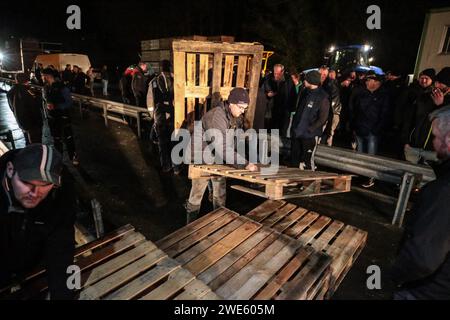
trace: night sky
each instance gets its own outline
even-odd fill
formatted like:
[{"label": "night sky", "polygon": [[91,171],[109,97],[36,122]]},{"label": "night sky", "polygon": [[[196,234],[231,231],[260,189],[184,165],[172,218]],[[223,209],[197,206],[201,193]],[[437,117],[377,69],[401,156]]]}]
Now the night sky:
[{"label": "night sky", "polygon": [[[36,38],[42,41],[63,42],[65,52],[87,53],[95,67],[104,64],[121,67],[139,61],[140,40],[187,35],[234,35],[237,41],[257,41],[277,53],[270,62],[282,62],[291,68],[301,69],[316,66],[322,62],[323,53],[330,44],[344,45],[370,42],[375,48],[376,64],[386,70],[396,69],[404,73],[413,71],[426,12],[431,8],[450,6],[450,1],[435,0],[429,1],[369,1],[351,0],[343,1],[321,0],[253,0],[209,1],[205,0],[187,1],[137,1],[133,0],[119,1],[93,0],[89,1],[14,1],[2,2],[0,14],[0,49],[8,38]],[[381,7],[382,20],[381,30],[370,30],[366,28],[366,8],[373,3]],[[67,30],[66,25],[66,7],[75,3],[81,7],[81,30]]]}]

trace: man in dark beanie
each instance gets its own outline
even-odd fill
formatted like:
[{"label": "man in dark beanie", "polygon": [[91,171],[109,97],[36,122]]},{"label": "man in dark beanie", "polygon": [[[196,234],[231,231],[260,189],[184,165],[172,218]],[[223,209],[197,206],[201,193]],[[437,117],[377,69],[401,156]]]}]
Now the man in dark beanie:
[{"label": "man in dark beanie", "polygon": [[321,83],[321,73],[315,70],[308,72],[305,76],[304,85],[305,89],[300,95],[297,102],[296,111],[292,123],[291,132],[291,159],[292,165],[301,169],[315,170],[314,156],[319,139],[322,135],[324,126],[328,118],[330,107],[330,102],[328,94],[320,87]]},{"label": "man in dark beanie", "polygon": [[[197,131],[194,128],[194,134],[191,138],[191,162],[199,156],[203,162],[203,151],[211,146],[214,146],[215,154],[218,159],[237,168],[253,171],[259,170],[256,164],[250,163],[240,154],[236,152],[235,148],[227,143],[227,130],[238,129],[243,129],[243,123],[242,118],[249,105],[249,96],[246,89],[237,87],[232,89],[227,100],[219,103],[219,105],[208,111],[201,119],[201,130]],[[204,192],[211,180],[213,191],[213,205],[214,209],[225,206],[226,198],[226,178],[220,177],[203,178],[197,177],[192,179],[192,185],[189,198],[185,205],[187,217],[187,223],[194,221],[198,217]],[[223,139],[218,139],[218,141],[210,136],[212,130],[221,135]],[[207,145],[203,138],[212,138],[213,140],[210,145]],[[201,144],[201,148],[196,148],[195,143]]]},{"label": "man in dark beanie", "polygon": [[67,270],[68,266],[73,264],[75,207],[73,182],[63,174],[62,156],[54,147],[41,144],[31,144],[24,148],[9,151],[0,157],[0,175],[1,179],[0,198],[0,289],[10,285],[13,287],[19,285],[28,274],[40,266],[44,266],[51,299],[72,299],[72,293],[66,285],[68,275]]},{"label": "man in dark beanie", "polygon": [[40,143],[42,140],[42,128],[43,124],[42,115],[42,99],[41,94],[29,86],[29,75],[26,73],[20,73],[16,75],[16,81],[7,94],[8,102],[11,109],[15,116],[17,122],[24,134],[27,144],[34,143]]},{"label": "man in dark beanie", "polygon": [[[414,163],[423,163],[436,160],[436,155],[432,145],[433,137],[431,123],[428,116],[435,110],[449,102],[448,87],[450,84],[450,68],[444,68],[434,77],[434,69],[426,69],[420,73],[418,82],[419,88],[416,89],[409,99],[411,103],[408,108],[404,108],[404,121],[402,133],[402,138],[404,145],[404,151],[406,160]],[[433,78],[437,79],[433,87]]]}]

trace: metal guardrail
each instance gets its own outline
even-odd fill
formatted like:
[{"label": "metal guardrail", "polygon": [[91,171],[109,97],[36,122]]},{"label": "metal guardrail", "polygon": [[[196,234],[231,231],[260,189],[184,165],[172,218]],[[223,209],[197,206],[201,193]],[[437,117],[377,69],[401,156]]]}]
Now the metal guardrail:
[{"label": "metal guardrail", "polygon": [[320,145],[317,149],[315,156],[315,160],[317,164],[328,167],[349,172],[368,177],[372,177],[379,180],[400,185],[400,189],[392,222],[393,225],[402,226],[409,199],[413,188],[416,184],[420,186],[435,179],[435,175],[432,169],[426,166],[420,165],[415,165],[407,162],[384,157],[365,154],[343,148],[331,147]]},{"label": "metal guardrail", "polygon": [[[113,116],[112,114],[118,114],[134,118],[136,119],[137,131],[138,137],[141,138],[141,134],[142,122],[145,118],[143,117],[146,115],[151,115],[149,110],[145,108],[130,105],[114,101],[73,93],[71,95],[74,102],[78,103],[81,115],[83,105],[87,105],[98,108],[103,110],[103,116],[105,120],[105,126],[108,126],[108,120],[111,120],[127,124],[127,122],[123,120]],[[0,82],[6,83],[10,85],[14,83],[14,79],[4,78],[0,78]],[[41,86],[31,84],[30,86],[41,91],[43,87]]]}]

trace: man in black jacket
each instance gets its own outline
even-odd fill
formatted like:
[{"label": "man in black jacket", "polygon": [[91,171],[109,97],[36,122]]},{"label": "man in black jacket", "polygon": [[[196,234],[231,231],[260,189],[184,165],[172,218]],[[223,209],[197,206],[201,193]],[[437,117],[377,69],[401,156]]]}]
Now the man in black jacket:
[{"label": "man in black jacket", "polygon": [[61,178],[63,168],[61,155],[57,150],[50,146],[39,144],[31,144],[24,148],[10,151],[0,157],[0,175],[1,179],[0,194],[0,288],[13,284],[20,284],[26,275],[42,264],[47,271],[47,278],[51,299],[72,299],[72,294],[67,285],[67,267],[73,264],[74,244],[74,222],[75,218],[73,182],[65,178]]},{"label": "man in black jacket", "polygon": [[147,88],[148,90],[147,83],[147,78],[145,74],[147,71],[147,64],[141,61],[136,68],[133,74],[131,86],[135,98],[136,106],[146,108],[146,102]]},{"label": "man in black jacket", "polygon": [[304,84],[305,89],[300,95],[298,99],[298,103],[292,124],[291,131],[292,142],[291,155],[292,165],[301,169],[315,170],[314,157],[318,141],[323,132],[323,127],[328,119],[330,104],[328,95],[323,88],[319,87],[321,82],[321,74],[317,71],[313,70],[306,74]]},{"label": "man in black jacket", "polygon": [[430,299],[450,299],[450,207],[448,203],[450,191],[450,105],[437,110],[430,115],[432,122],[432,130],[434,135],[433,146],[441,162],[434,167],[437,178],[422,189],[418,200],[405,231],[405,239],[391,273],[394,280],[399,287],[399,291],[395,293],[394,299],[403,300]]},{"label": "man in black jacket", "polygon": [[[365,78],[365,87],[357,92],[355,97],[350,102],[350,125],[357,142],[357,151],[373,155],[377,154],[379,141],[382,132],[385,127],[389,110],[389,95],[385,88],[382,87],[382,77],[376,75],[373,71],[369,71]],[[374,179],[370,177],[369,181],[362,187],[371,187],[374,183]]]},{"label": "man in black jacket", "polygon": [[40,143],[42,140],[42,128],[43,124],[42,115],[42,98],[40,93],[36,92],[28,85],[29,77],[25,74],[16,74],[16,82],[8,92],[7,95],[9,105],[15,116],[17,123],[22,130],[26,139],[27,143]]}]

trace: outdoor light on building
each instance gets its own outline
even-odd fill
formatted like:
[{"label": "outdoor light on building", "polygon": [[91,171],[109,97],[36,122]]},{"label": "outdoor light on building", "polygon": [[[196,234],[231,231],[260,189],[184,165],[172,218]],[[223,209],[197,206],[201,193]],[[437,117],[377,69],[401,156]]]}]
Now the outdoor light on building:
[{"label": "outdoor light on building", "polygon": [[329,49],[330,54],[331,53],[334,52],[335,48],[335,46],[331,46]]},{"label": "outdoor light on building", "polygon": [[367,44],[365,45],[364,46],[364,52],[368,52],[371,48],[371,46]]}]

